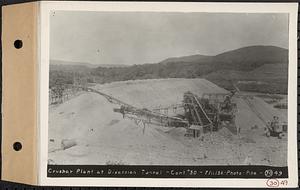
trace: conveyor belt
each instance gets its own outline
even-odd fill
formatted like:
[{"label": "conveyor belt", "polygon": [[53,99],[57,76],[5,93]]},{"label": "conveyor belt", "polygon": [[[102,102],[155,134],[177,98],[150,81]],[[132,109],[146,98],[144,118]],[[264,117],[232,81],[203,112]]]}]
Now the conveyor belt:
[{"label": "conveyor belt", "polygon": [[164,114],[146,109],[138,108],[122,101],[116,98],[106,94],[102,92],[89,87],[83,87],[79,86],[76,88],[79,88],[83,90],[88,92],[92,92],[100,95],[104,97],[111,103],[116,104],[121,106],[121,108],[120,109],[116,109],[116,111],[121,113],[125,116],[126,115],[133,115],[128,118],[139,120],[137,121],[142,121],[146,123],[162,126],[175,127],[186,127],[188,126],[188,122],[186,120],[176,117],[169,116]]},{"label": "conveyor belt", "polygon": [[202,107],[202,106],[197,97],[193,94],[189,92],[184,94],[184,103],[188,111],[187,113],[191,115],[187,117],[190,118],[190,124],[198,125],[203,126],[211,125],[212,123],[212,122],[207,115]]}]

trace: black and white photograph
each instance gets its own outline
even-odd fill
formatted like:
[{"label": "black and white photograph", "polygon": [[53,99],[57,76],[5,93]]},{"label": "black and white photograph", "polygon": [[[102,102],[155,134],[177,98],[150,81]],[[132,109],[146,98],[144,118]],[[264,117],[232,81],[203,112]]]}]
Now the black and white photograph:
[{"label": "black and white photograph", "polygon": [[76,11],[52,10],[50,14],[49,29],[50,36],[48,118],[48,165],[90,165],[113,166],[260,166],[288,167],[288,95],[289,41],[289,13],[187,12],[158,12]]}]

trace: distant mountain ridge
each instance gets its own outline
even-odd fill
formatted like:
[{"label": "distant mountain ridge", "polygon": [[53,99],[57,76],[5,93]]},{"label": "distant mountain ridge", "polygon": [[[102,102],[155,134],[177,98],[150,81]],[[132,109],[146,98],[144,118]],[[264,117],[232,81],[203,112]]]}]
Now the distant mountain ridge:
[{"label": "distant mountain ridge", "polygon": [[199,63],[207,63],[212,62],[217,63],[221,63],[225,64],[229,66],[236,66],[236,68],[243,70],[243,66],[247,70],[252,66],[256,67],[256,65],[261,65],[271,63],[269,64],[278,63],[288,63],[288,50],[286,49],[274,46],[249,46],[229,51],[213,56],[209,56],[197,54],[188,56],[176,57],[169,58],[160,62],[161,64],[170,63],[186,62],[192,63],[190,62]]},{"label": "distant mountain ridge", "polygon": [[226,89],[233,89],[233,84],[240,84],[241,90],[254,91],[273,93],[287,93],[288,50],[286,49],[274,46],[249,46],[225,52],[214,56],[194,55],[168,58],[158,63],[135,65],[124,67],[117,67],[107,68],[102,66],[95,68],[91,68],[87,70],[86,78],[91,77],[90,81],[100,83],[119,81],[141,79],[167,78],[205,78]]},{"label": "distant mountain ridge", "polygon": [[201,63],[202,62],[206,62],[211,60],[213,56],[209,56],[197,54],[196,55],[184,56],[178,57],[174,57],[166,59],[160,62],[160,63],[164,64],[173,62],[173,63],[180,62],[197,62]]},{"label": "distant mountain ridge", "polygon": [[50,60],[50,66],[57,67],[66,67],[64,68],[70,67],[76,67],[80,68],[81,67],[93,68],[102,67],[126,67],[126,65],[118,64],[93,64],[85,62],[80,62],[68,61],[58,60],[52,59],[54,60]]},{"label": "distant mountain ridge", "polygon": [[213,61],[226,64],[229,66],[234,66],[239,69],[244,70],[246,70],[256,68],[265,64],[275,64],[279,63],[286,64],[288,63],[288,50],[283,48],[272,46],[249,46],[251,47],[247,47],[241,48],[216,55]]}]

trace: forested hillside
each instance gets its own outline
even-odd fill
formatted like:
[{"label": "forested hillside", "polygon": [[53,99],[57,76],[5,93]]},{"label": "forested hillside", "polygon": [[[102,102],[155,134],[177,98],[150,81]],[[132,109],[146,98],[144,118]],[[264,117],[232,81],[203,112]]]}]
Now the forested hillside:
[{"label": "forested hillside", "polygon": [[71,84],[75,81],[80,81],[100,83],[107,83],[115,81],[119,81],[141,79],[166,78],[205,78],[215,83],[220,86],[228,89],[232,89],[234,83],[242,90],[250,91],[287,94],[288,50],[282,48],[271,46],[251,46],[230,51],[214,56],[210,56],[196,55],[172,58],[169,58],[158,63],[144,64],[134,65],[126,67],[100,67],[94,68],[82,65],[65,65],[50,64],[50,87],[56,84],[63,83],[67,83]]}]

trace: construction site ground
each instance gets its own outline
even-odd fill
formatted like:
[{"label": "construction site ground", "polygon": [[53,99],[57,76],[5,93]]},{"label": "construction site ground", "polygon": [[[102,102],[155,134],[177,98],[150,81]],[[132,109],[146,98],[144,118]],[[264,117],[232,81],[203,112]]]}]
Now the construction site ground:
[{"label": "construction site ground", "polygon": [[[275,109],[261,98],[255,96],[247,97],[234,97],[233,101],[237,103],[236,125],[240,128],[240,135],[234,135],[224,126],[218,131],[204,134],[201,138],[185,137],[186,129],[165,127],[147,124],[144,128],[143,124],[137,124],[132,120],[124,118],[121,114],[112,111],[120,106],[108,102],[104,97],[92,92],[81,92],[80,94],[61,104],[49,106],[48,163],[53,164],[94,165],[112,164],[135,165],[260,165],[287,166],[287,136],[280,139],[276,137],[266,137],[264,134],[265,122],[270,121],[274,115],[279,116],[281,121],[287,121],[287,109]],[[136,107],[152,109],[182,102],[184,92],[190,91],[200,96],[204,93],[227,93],[227,91],[204,79],[153,79],[149,80],[140,80],[116,82],[94,86],[93,88],[110,95]],[[61,143],[66,140],[76,144],[62,150]]]}]

